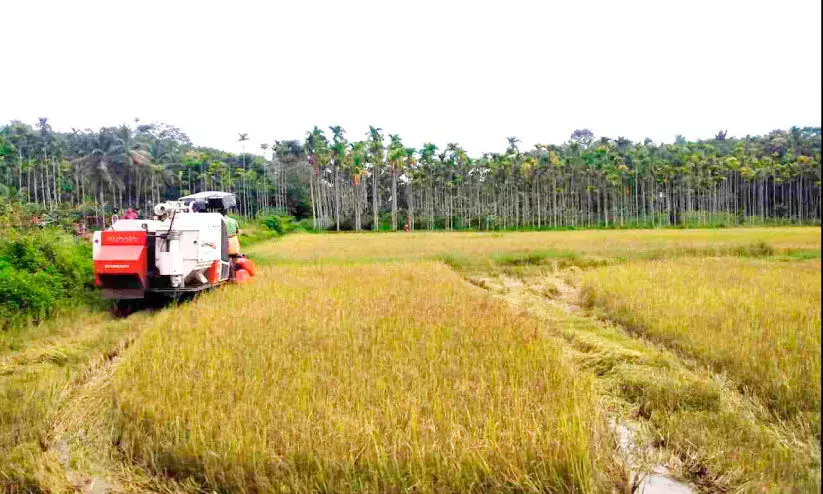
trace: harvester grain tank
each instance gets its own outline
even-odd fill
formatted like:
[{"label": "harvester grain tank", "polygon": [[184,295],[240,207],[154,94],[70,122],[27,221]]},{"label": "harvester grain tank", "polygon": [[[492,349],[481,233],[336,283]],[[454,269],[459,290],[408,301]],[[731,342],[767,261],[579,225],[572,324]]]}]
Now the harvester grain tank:
[{"label": "harvester grain tank", "polygon": [[254,269],[253,262],[241,255],[229,256],[229,245],[224,212],[236,206],[234,194],[211,191],[194,194],[155,205],[153,219],[121,219],[114,222],[108,230],[94,232],[93,244],[95,286],[102,287],[103,297],[120,301],[140,301],[154,294],[176,298],[184,294],[200,292],[231,281],[247,279]]}]

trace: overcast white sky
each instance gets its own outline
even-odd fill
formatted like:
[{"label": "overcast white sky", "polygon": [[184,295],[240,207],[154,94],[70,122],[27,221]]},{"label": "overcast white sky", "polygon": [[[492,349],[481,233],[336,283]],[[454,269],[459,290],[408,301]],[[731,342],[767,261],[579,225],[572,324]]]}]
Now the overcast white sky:
[{"label": "overcast white sky", "polygon": [[350,140],[361,138],[371,124],[400,135],[408,146],[457,141],[472,153],[504,149],[506,135],[518,136],[524,144],[564,142],[575,128],[590,127],[596,135],[671,142],[678,132],[689,138],[707,137],[724,127],[734,136],[763,133],[776,128],[821,124],[821,0],[745,1],[448,1],[174,1],[32,1],[0,0],[0,122],[17,119],[32,123],[44,115],[59,130],[152,121],[164,121],[181,127],[198,144],[238,152],[237,132],[249,133],[247,149],[258,150],[261,142],[303,137],[312,126],[343,125]]}]

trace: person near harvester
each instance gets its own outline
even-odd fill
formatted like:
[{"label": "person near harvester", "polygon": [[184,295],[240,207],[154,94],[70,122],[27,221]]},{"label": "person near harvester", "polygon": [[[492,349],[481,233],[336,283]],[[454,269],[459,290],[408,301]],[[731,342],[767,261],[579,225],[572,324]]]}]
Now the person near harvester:
[{"label": "person near harvester", "polygon": [[227,215],[227,212],[224,208],[221,212],[224,218],[228,240],[228,251],[230,267],[230,277],[234,279],[236,268],[237,270],[236,260],[241,254],[241,249],[238,236],[240,232],[238,221]]},{"label": "person near harvester", "polygon": [[225,210],[222,210],[226,224],[226,229],[229,243],[228,252],[230,256],[235,256],[240,255],[240,245],[238,236],[240,231],[238,222],[233,218],[227,215]]},{"label": "person near harvester", "polygon": [[255,275],[255,266],[252,261],[241,254],[238,236],[240,232],[239,226],[236,220],[226,215],[225,210],[223,213],[226,223],[226,227],[229,247],[228,252],[230,260],[230,278],[239,283],[247,283],[250,277]]}]

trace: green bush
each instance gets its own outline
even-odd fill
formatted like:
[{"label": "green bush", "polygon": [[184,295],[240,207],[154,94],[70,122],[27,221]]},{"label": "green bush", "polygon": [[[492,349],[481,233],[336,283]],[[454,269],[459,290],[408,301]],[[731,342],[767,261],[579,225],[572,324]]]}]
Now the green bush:
[{"label": "green bush", "polygon": [[284,233],[283,232],[283,226],[281,221],[279,217],[271,215],[273,216],[268,216],[262,219],[262,224],[267,228],[280,234]]},{"label": "green bush", "polygon": [[301,231],[311,232],[315,232],[314,224],[314,220],[311,218],[304,218],[298,222],[298,226]]},{"label": "green bush", "polygon": [[258,218],[264,227],[281,235],[291,232],[295,227],[294,223],[295,219],[293,217],[287,216],[268,215]]},{"label": "green bush", "polygon": [[246,247],[261,241],[272,239],[278,236],[277,232],[263,228],[256,228],[252,226],[252,227],[241,228],[241,232],[239,237],[241,245],[241,251]]},{"label": "green bush", "polygon": [[0,240],[0,329],[28,320],[40,320],[48,316],[57,308],[88,296],[93,285],[93,267],[91,247],[88,243],[76,241],[73,237],[56,228],[27,232],[11,231],[6,238]]},{"label": "green bush", "polygon": [[2,325],[9,326],[28,319],[40,320],[46,317],[55,309],[62,290],[60,281],[56,276],[41,272],[34,274],[6,266],[0,269],[0,317]]}]

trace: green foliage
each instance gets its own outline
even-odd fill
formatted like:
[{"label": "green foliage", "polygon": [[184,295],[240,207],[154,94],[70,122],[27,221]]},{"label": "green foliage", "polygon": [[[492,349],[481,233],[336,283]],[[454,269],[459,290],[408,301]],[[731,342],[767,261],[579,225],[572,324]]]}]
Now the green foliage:
[{"label": "green foliage", "polygon": [[8,237],[0,241],[0,320],[0,329],[28,321],[38,321],[47,317],[55,310],[73,300],[87,296],[93,282],[92,254],[90,244],[79,242],[60,230],[51,228],[42,230],[23,233],[13,230]]},{"label": "green foliage", "polygon": [[275,238],[279,235],[275,232],[264,228],[251,227],[253,228],[241,228],[241,232],[239,236],[241,246],[241,250],[256,243],[274,238]]},{"label": "green foliage", "polygon": [[313,220],[310,218],[304,218],[298,222],[295,228],[295,231],[308,232],[314,232],[316,231],[314,227]]},{"label": "green foliage", "polygon": [[284,226],[282,221],[280,217],[274,215],[265,217],[262,221],[263,225],[270,230],[277,232],[279,234],[283,234]]},{"label": "green foliage", "polygon": [[3,324],[12,324],[18,321],[23,314],[30,317],[41,319],[46,317],[54,307],[56,299],[60,296],[60,284],[57,278],[43,272],[33,273],[17,269],[4,264],[0,269],[0,317],[6,322]]},{"label": "green foliage", "polygon": [[[129,207],[144,207],[202,190],[224,190],[238,195],[237,210],[245,219],[270,215],[261,205],[272,205],[277,215],[290,214],[298,218],[314,217],[313,227],[343,230],[372,230],[376,215],[380,229],[400,230],[409,218],[414,222],[411,229],[490,230],[565,228],[700,227],[777,224],[820,224],[821,128],[797,127],[739,139],[720,132],[710,139],[689,141],[679,136],[674,143],[634,142],[622,137],[595,136],[590,129],[575,129],[567,142],[526,149],[516,137],[509,137],[506,150],[470,157],[458,143],[450,143],[442,150],[427,142],[419,150],[406,145],[395,133],[385,142],[380,128],[370,127],[368,141],[347,141],[340,126],[329,127],[331,138],[316,126],[304,140],[284,140],[272,145],[272,160],[244,152],[237,154],[195,146],[181,129],[165,124],[108,127],[66,133],[56,132],[43,117],[36,128],[16,120],[0,126],[0,196],[17,203],[34,205],[26,217],[38,216],[42,223],[69,226],[56,212],[76,203],[93,204],[92,216],[100,218]],[[145,180],[133,180],[137,168]],[[240,148],[249,136],[242,134]]]},{"label": "green foliage", "polygon": [[262,215],[258,215],[258,222],[267,229],[275,232],[279,235],[283,235],[292,232],[298,225],[294,217],[271,214],[264,214],[268,212],[264,210]]}]

